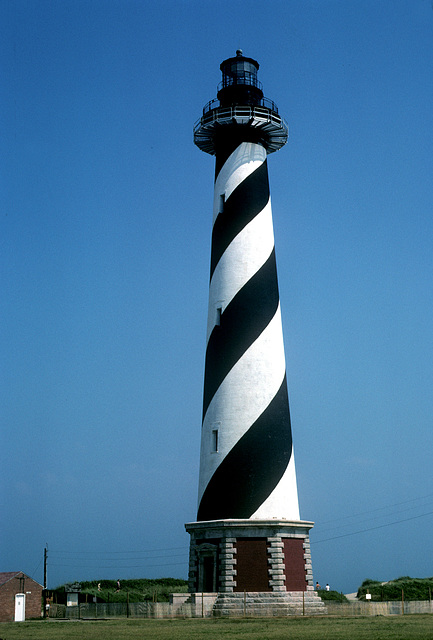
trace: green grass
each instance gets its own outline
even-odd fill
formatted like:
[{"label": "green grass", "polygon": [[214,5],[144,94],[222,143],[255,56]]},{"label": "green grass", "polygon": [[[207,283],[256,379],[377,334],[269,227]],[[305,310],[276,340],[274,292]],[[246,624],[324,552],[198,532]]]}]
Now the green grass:
[{"label": "green grass", "polygon": [[232,620],[210,619],[156,620],[63,621],[48,620],[17,623],[0,623],[0,640],[175,640],[422,640],[427,640],[433,637],[433,617],[429,615],[408,615],[402,616],[363,618],[293,618]]}]

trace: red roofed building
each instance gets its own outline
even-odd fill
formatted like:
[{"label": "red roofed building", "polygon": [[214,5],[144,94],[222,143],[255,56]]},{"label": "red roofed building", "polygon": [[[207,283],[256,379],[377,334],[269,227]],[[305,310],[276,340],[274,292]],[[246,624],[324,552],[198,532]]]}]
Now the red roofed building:
[{"label": "red roofed building", "polygon": [[42,596],[43,586],[22,572],[0,572],[0,621],[2,622],[42,617]]}]

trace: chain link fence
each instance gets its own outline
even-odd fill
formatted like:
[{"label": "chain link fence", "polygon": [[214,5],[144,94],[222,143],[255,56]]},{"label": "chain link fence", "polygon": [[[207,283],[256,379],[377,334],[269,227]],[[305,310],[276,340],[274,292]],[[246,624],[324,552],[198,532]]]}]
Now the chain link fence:
[{"label": "chain link fence", "polygon": [[[212,609],[204,608],[198,603],[184,603],[180,606],[175,606],[167,602],[144,602],[140,603],[88,603],[77,606],[69,606],[58,604],[52,604],[50,608],[50,618],[73,619],[145,618],[184,618],[207,617],[212,616]],[[325,604],[327,613],[323,615],[344,617],[416,614],[433,614],[433,601],[398,601],[376,602],[356,602],[342,603],[327,601]],[[260,612],[245,610],[245,617],[267,617],[267,612],[261,608]],[[269,616],[275,616],[275,613],[269,612]]]},{"label": "chain link fence", "polygon": [[433,602],[428,600],[424,601],[405,601],[400,601],[368,602],[362,601],[358,601],[346,603],[341,603],[329,601],[324,602],[328,611],[328,615],[337,616],[367,616],[412,614],[425,613],[433,613]]}]

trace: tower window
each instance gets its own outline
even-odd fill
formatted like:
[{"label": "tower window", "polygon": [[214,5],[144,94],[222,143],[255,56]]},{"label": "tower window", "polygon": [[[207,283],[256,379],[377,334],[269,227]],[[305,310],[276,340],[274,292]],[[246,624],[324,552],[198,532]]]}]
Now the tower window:
[{"label": "tower window", "polygon": [[217,307],[216,312],[215,326],[220,326],[221,322],[222,307]]},{"label": "tower window", "polygon": [[212,432],[212,452],[218,452],[218,429],[213,429]]}]

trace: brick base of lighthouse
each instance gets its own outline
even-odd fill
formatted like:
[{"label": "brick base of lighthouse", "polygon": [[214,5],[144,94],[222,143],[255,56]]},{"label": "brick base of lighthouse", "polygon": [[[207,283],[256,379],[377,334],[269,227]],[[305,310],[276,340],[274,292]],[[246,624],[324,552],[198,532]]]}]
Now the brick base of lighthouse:
[{"label": "brick base of lighthouse", "polygon": [[185,525],[190,536],[189,593],[217,593],[213,613],[221,616],[250,614],[279,615],[325,613],[324,604],[314,591],[309,536],[309,530],[313,527],[313,522],[274,520],[221,520],[189,523]]}]

